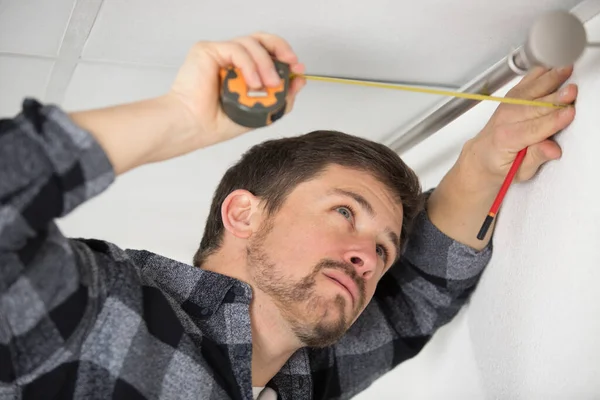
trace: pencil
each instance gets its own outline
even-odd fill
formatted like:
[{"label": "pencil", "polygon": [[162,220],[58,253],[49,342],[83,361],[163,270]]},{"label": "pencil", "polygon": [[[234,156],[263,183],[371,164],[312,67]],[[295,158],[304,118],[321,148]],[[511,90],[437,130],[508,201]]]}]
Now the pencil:
[{"label": "pencil", "polygon": [[494,201],[488,213],[477,236],[478,240],[483,240],[485,237],[496,216],[504,198],[527,152],[527,147],[519,151]]}]

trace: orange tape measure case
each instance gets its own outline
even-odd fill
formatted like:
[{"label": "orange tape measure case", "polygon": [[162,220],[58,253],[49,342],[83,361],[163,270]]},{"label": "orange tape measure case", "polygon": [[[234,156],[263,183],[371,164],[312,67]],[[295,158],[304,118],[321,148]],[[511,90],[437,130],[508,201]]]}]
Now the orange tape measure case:
[{"label": "orange tape measure case", "polygon": [[286,99],[289,88],[290,78],[290,69],[288,64],[274,60],[276,69],[281,79],[280,84],[276,87],[266,87],[256,91],[251,90],[247,85],[240,70],[233,67],[221,70],[221,91],[220,96],[222,109],[230,119],[240,125],[251,128],[263,127],[271,124],[283,116],[286,110]]}]

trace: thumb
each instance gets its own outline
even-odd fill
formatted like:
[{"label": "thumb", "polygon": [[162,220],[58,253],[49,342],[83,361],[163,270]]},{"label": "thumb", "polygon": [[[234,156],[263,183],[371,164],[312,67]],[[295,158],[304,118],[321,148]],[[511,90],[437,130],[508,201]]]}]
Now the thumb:
[{"label": "thumb", "polygon": [[517,181],[523,181],[531,179],[535,175],[542,165],[550,161],[555,160],[560,158],[562,154],[560,146],[555,141],[548,139],[531,146],[527,149],[527,154],[519,170],[517,177]]}]

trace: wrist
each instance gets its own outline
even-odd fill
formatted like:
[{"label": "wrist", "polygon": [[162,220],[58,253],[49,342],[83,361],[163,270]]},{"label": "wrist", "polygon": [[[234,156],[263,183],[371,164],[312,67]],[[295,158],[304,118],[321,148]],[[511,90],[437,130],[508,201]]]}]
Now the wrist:
[{"label": "wrist", "polygon": [[190,152],[200,147],[197,137],[203,137],[195,131],[183,108],[167,95],[155,98],[104,108],[71,113],[70,115],[74,122],[94,136],[106,153],[117,175],[142,165],[165,160]]},{"label": "wrist", "polygon": [[465,143],[459,156],[456,162],[448,174],[451,178],[453,186],[465,196],[475,199],[483,199],[495,197],[502,184],[503,179],[497,175],[490,172],[485,166],[485,156],[478,151],[478,144],[474,138]]},{"label": "wrist", "polygon": [[155,129],[150,130],[149,140],[153,141],[152,151],[148,156],[147,162],[155,162],[162,161],[189,153],[202,147],[199,138],[202,137],[192,115],[181,103],[175,96],[168,94],[148,100],[147,109],[155,114]]},{"label": "wrist", "polygon": [[465,145],[457,161],[445,176],[430,196],[428,203],[428,215],[433,224],[446,235],[476,250],[481,250],[487,245],[493,231],[493,226],[484,240],[477,239],[477,234],[496,196],[500,186],[484,170],[478,159],[474,157],[469,143]]}]

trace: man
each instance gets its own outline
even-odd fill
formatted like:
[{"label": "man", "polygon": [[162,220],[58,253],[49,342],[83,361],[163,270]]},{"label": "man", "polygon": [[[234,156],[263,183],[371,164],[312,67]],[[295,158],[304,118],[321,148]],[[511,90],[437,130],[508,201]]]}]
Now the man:
[{"label": "man", "polygon": [[[109,108],[65,114],[58,108],[27,99],[20,116],[0,122],[0,393],[2,398],[119,399],[251,399],[256,396],[286,399],[335,399],[352,397],[393,367],[417,354],[439,327],[449,321],[466,301],[491,255],[490,233],[483,242],[476,239],[479,226],[518,150],[529,145],[528,155],[520,171],[519,180],[529,179],[543,163],[560,157],[560,148],[548,138],[574,120],[573,106],[562,110],[502,105],[479,134],[466,144],[458,160],[437,188],[422,195],[417,177],[393,152],[379,144],[337,132],[320,131],[294,138],[270,141],[252,148],[225,176],[217,189],[194,267],[144,251],[125,251],[105,241],[64,238],[53,221],[108,188],[114,177],[142,165],[171,158],[233,138],[248,130],[232,123],[218,107],[218,70],[232,64],[240,68],[251,88],[277,84],[271,56],[291,64],[292,72],[304,72],[289,44],[277,36],[260,33],[227,42],[198,43],[191,50],[169,93],[157,98]],[[558,91],[573,69],[559,71],[536,69],[511,90],[510,96],[571,104],[576,98],[576,86],[569,85]],[[305,81],[297,77],[291,85],[288,113]]]}]

